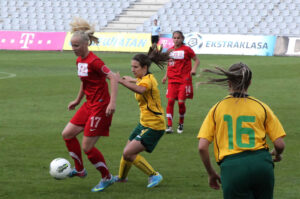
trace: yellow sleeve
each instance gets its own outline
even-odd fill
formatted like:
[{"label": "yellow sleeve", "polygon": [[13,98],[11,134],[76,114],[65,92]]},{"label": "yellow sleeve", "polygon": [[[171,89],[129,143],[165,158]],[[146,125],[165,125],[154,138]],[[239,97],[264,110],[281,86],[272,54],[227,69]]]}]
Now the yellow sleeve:
[{"label": "yellow sleeve", "polygon": [[270,108],[266,105],[265,106],[267,114],[266,123],[265,122],[266,130],[266,131],[273,143],[277,138],[286,136],[286,134],[278,118],[277,117]]},{"label": "yellow sleeve", "polygon": [[151,81],[147,78],[144,78],[140,79],[140,81],[137,81],[136,85],[146,87],[147,91],[151,86]]},{"label": "yellow sleeve", "polygon": [[201,128],[200,129],[197,137],[198,139],[203,138],[207,139],[210,142],[212,142],[214,138],[215,128],[214,113],[216,106],[213,106],[215,107],[211,108],[202,124]]}]

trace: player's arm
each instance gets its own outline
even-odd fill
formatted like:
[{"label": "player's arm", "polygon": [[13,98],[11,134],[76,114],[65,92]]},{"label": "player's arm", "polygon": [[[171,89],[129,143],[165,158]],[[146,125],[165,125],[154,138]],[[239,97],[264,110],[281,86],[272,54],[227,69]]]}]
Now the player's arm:
[{"label": "player's arm", "polygon": [[74,110],[75,108],[81,101],[84,96],[83,85],[82,81],[80,87],[80,88],[77,96],[75,100],[70,102],[68,106],[68,110]]},{"label": "player's arm", "polygon": [[111,93],[110,98],[110,102],[106,110],[106,115],[108,116],[114,113],[116,108],[116,101],[118,89],[118,81],[116,75],[116,74],[111,71],[107,74],[106,78],[107,77],[110,81],[110,89]]},{"label": "player's arm", "polygon": [[130,77],[132,76],[123,76],[122,79],[124,79],[132,83],[136,83],[137,81],[137,79],[135,78]]},{"label": "player's arm", "polygon": [[198,148],[201,159],[204,165],[209,176],[209,184],[211,188],[216,189],[220,189],[220,187],[219,183],[221,182],[220,177],[212,167],[209,155],[209,146],[210,142],[206,139],[204,138],[200,138]]},{"label": "player's arm", "polygon": [[191,71],[191,75],[195,75],[197,71],[198,66],[200,65],[200,61],[198,57],[197,56],[196,54],[192,59],[194,62],[194,66],[193,66]]},{"label": "player's arm", "polygon": [[274,162],[278,162],[282,160],[282,154],[284,150],[285,146],[285,141],[284,143],[283,137],[281,137],[277,138],[273,143],[274,145],[274,149],[271,152],[271,153],[274,157],[273,160]]},{"label": "player's arm", "polygon": [[[162,80],[162,83],[165,84],[165,82],[166,82],[168,78],[167,73],[168,71],[167,68],[164,76]],[[175,60],[171,58],[171,60],[170,58],[167,66],[168,67],[170,63],[171,62],[174,67],[174,64]],[[169,54],[175,49],[168,49],[167,53]],[[162,47],[163,49],[163,46]]]},{"label": "player's arm", "polygon": [[166,72],[163,78],[162,77],[162,82],[164,85],[167,80],[167,69]]},{"label": "player's arm", "polygon": [[133,84],[130,78],[125,78],[129,76],[120,77],[120,74],[118,73],[116,73],[116,77],[117,77],[119,83],[136,93],[141,94],[143,94],[146,90],[147,88],[143,86],[139,86],[134,83]]}]

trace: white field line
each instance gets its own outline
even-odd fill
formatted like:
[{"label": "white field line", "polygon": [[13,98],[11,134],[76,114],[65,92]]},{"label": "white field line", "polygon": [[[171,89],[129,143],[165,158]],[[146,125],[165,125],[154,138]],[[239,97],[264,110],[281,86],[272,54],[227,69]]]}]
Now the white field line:
[{"label": "white field line", "polygon": [[0,72],[0,74],[5,74],[5,76],[1,77],[0,78],[1,79],[6,79],[16,77],[16,74],[3,72]]}]

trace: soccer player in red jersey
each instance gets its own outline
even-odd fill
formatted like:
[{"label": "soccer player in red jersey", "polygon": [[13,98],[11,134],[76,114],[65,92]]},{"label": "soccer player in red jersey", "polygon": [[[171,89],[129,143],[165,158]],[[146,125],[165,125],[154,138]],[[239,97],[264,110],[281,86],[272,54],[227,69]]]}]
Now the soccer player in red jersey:
[{"label": "soccer player in red jersey", "polygon": [[[112,116],[115,110],[116,104],[117,89],[118,82],[114,73],[105,65],[101,59],[97,57],[94,53],[89,51],[88,46],[92,44],[92,42],[98,43],[98,38],[93,36],[94,30],[87,22],[82,19],[75,19],[71,24],[73,34],[71,40],[72,48],[76,56],[78,56],[76,63],[78,71],[78,75],[81,81],[79,92],[75,100],[69,103],[68,108],[70,110],[74,110],[77,105],[79,105],[85,94],[86,100],[63,130],[62,135],[70,155],[74,159],[75,167],[68,177],[78,176],[84,178],[87,174],[83,164],[80,144],[76,136],[82,132],[84,132],[82,142],[82,147],[89,160],[102,175],[102,180],[91,190],[94,192],[103,191],[105,188],[114,183],[114,180],[108,169],[104,158],[102,154],[95,146],[96,143],[101,136],[109,136],[109,128],[111,124]],[[111,95],[110,95],[106,78],[110,79]]]},{"label": "soccer player in red jersey", "polygon": [[[191,48],[183,43],[184,39],[184,34],[180,31],[174,31],[173,34],[173,38],[174,46],[169,49],[171,59],[169,61],[166,74],[162,80],[163,85],[168,79],[168,85],[166,97],[168,98],[168,102],[166,112],[168,122],[167,126],[166,133],[172,133],[173,112],[174,108],[175,101],[178,100],[179,112],[179,124],[177,130],[178,133],[182,133],[183,131],[184,116],[186,111],[185,102],[186,99],[193,99],[193,94],[192,75],[196,75],[196,70],[200,63],[200,61]],[[194,61],[194,65],[192,68],[192,59]]]}]

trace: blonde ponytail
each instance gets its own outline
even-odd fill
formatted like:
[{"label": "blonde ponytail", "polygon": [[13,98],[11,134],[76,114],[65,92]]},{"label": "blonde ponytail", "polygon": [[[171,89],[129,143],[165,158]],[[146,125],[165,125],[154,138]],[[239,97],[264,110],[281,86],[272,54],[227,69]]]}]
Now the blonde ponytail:
[{"label": "blonde ponytail", "polygon": [[73,33],[73,36],[80,36],[83,40],[88,42],[90,46],[93,42],[97,44],[99,43],[98,38],[93,35],[95,31],[94,28],[94,26],[91,26],[88,22],[81,18],[74,18],[72,22],[70,23],[71,29],[71,33]]}]

